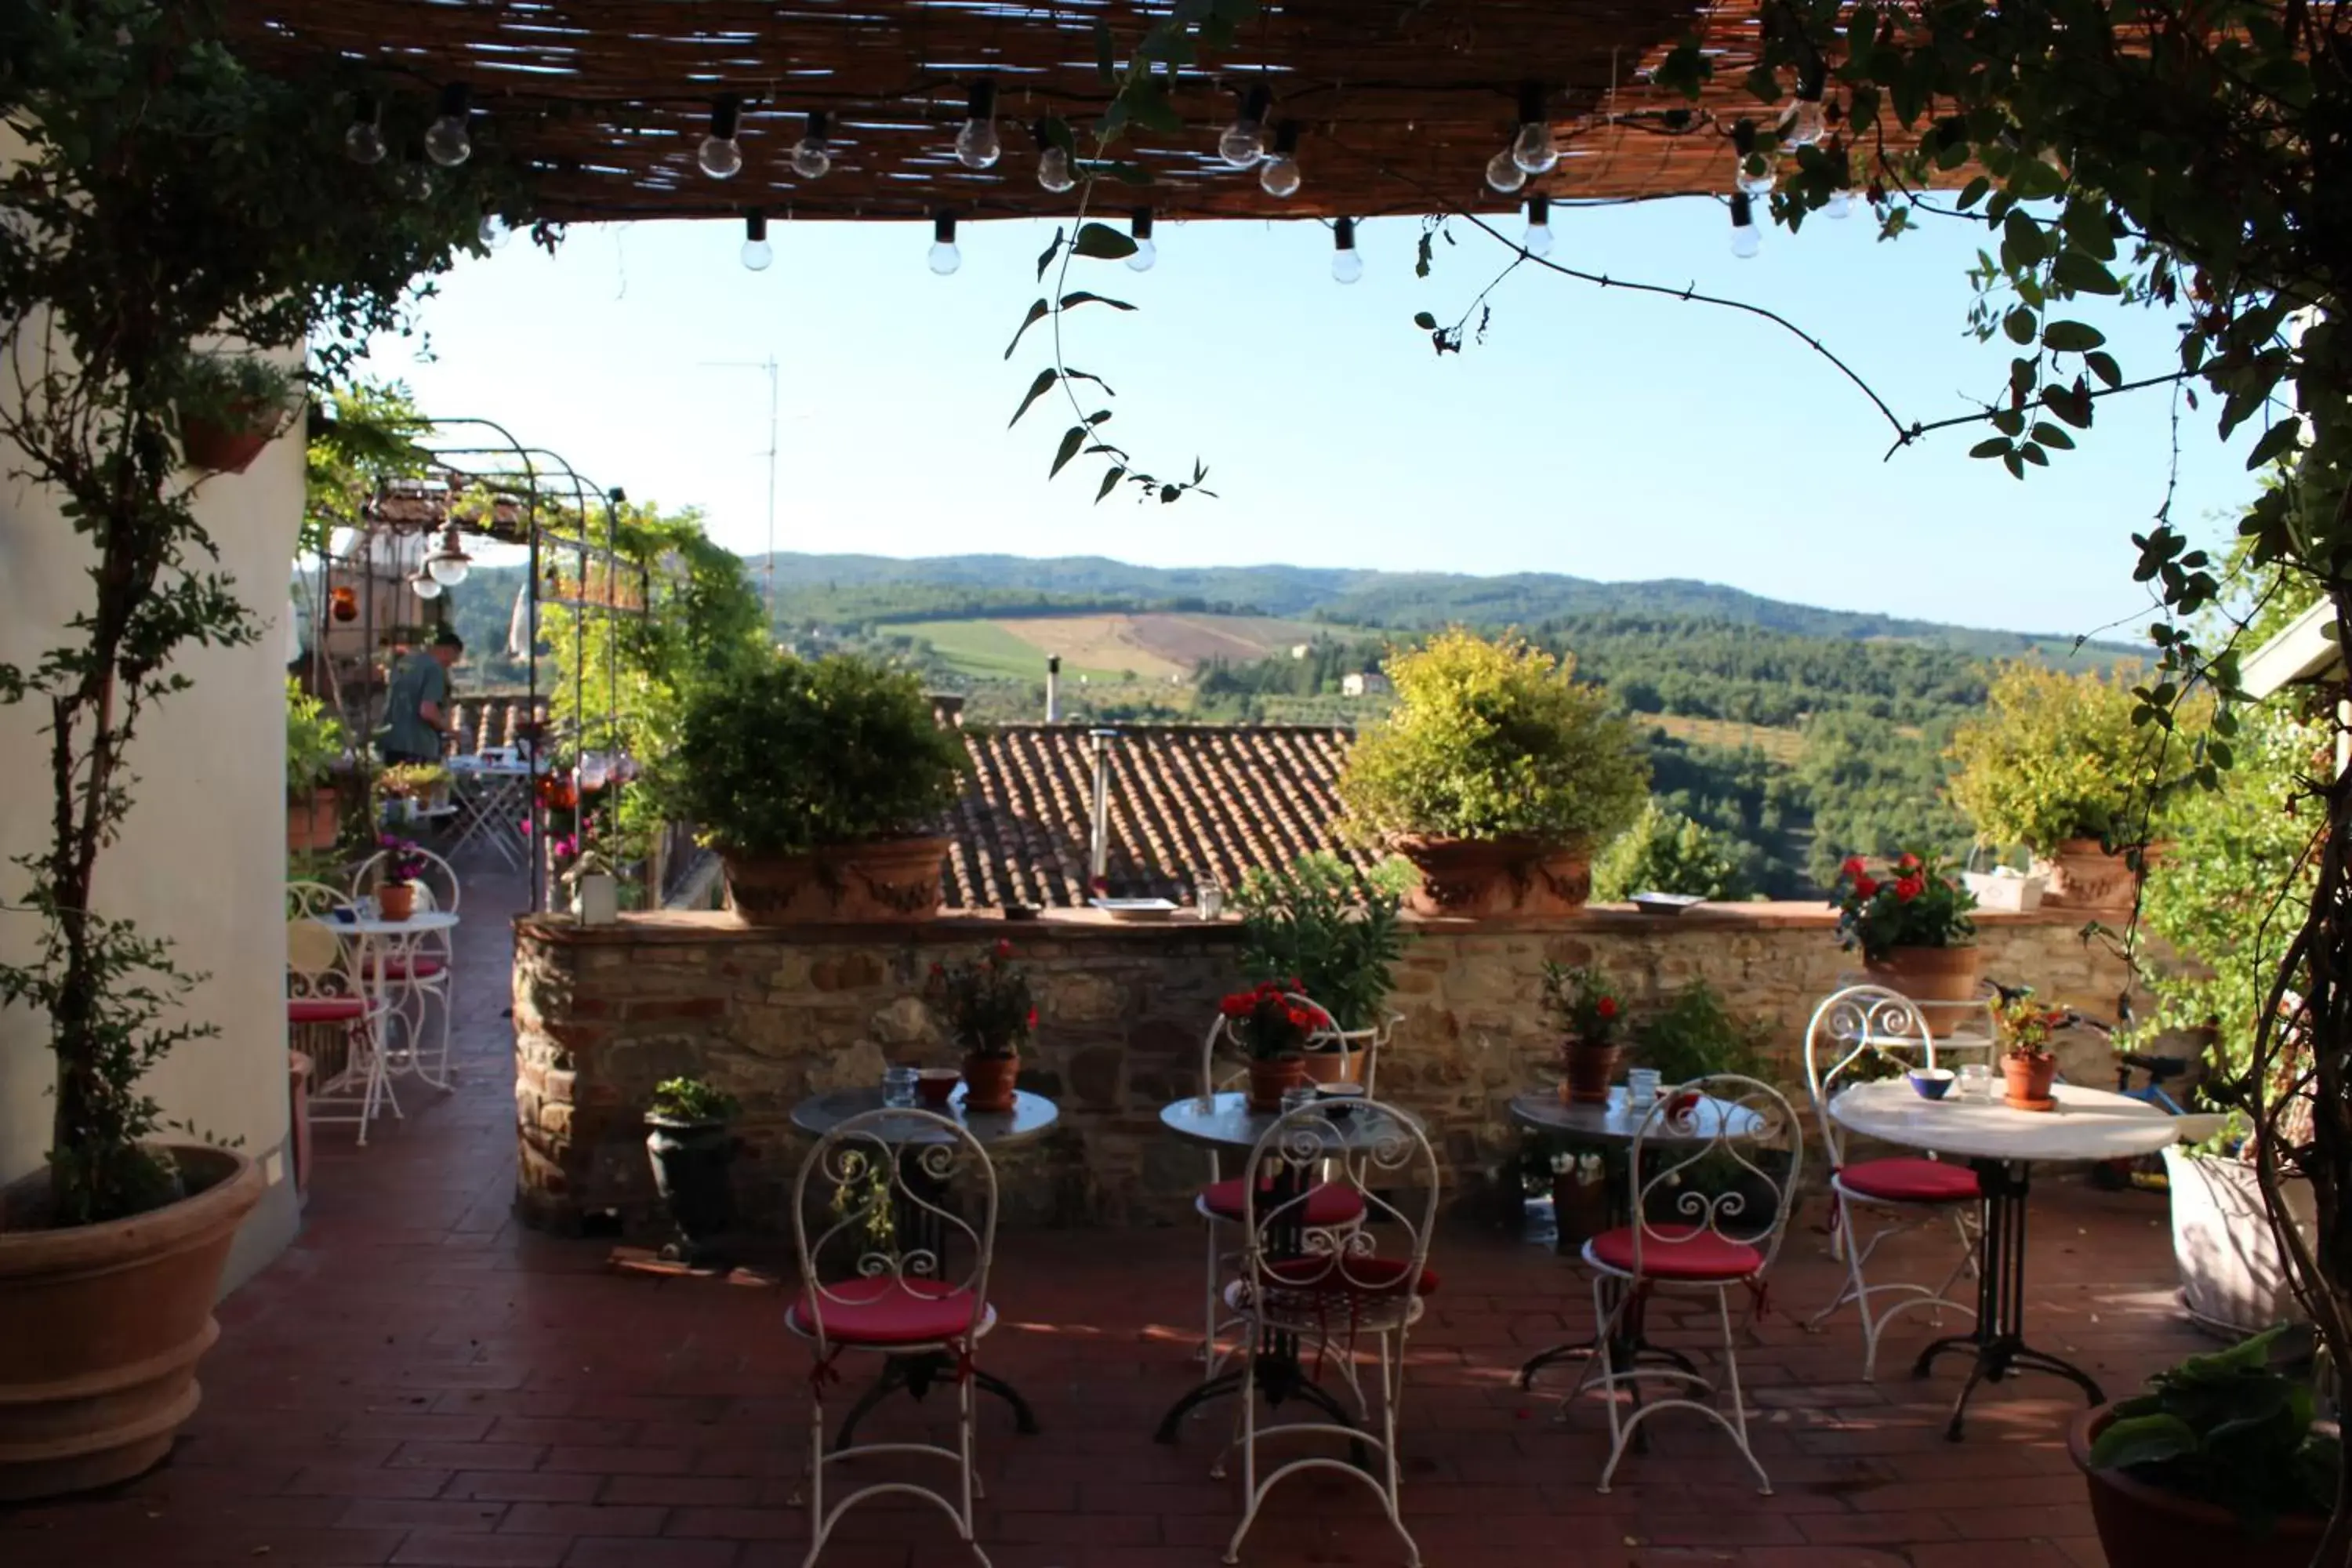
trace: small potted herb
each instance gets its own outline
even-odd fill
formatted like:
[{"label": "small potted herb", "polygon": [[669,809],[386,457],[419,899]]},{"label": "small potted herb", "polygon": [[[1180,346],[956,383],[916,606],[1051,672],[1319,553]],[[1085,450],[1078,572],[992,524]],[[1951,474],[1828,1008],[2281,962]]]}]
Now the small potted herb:
[{"label": "small potted herb", "polygon": [[1936,857],[1906,852],[1885,876],[1874,876],[1860,856],[1843,861],[1832,901],[1838,910],[1837,933],[1841,946],[1862,953],[1870,979],[1916,1001],[1969,1002],[1978,994],[1979,954],[1974,946],[1973,898]]},{"label": "small potted herb", "polygon": [[1035,1027],[1036,1013],[1026,977],[1012,963],[1014,950],[1011,941],[1000,939],[974,960],[932,966],[925,997],[948,1033],[962,1048],[967,1111],[1001,1112],[1013,1109],[1020,1047]]},{"label": "small potted herb", "polygon": [[378,839],[383,857],[375,895],[378,911],[383,921],[394,922],[407,921],[415,914],[415,885],[425,874],[426,863],[419,847],[412,842],[394,835],[383,835]]},{"label": "small potted herb", "polygon": [[1303,1059],[1315,1036],[1332,1029],[1331,1016],[1281,980],[1268,979],[1251,990],[1228,994],[1218,1004],[1229,1032],[1242,1043],[1249,1055],[1247,1104],[1252,1112],[1279,1111],[1284,1092],[1310,1081]]},{"label": "small potted herb", "polygon": [[189,466],[212,472],[241,474],[285,428],[297,399],[297,380],[267,360],[251,355],[197,353],[187,360],[175,396],[184,454]]},{"label": "small potted herb", "polygon": [[676,1078],[657,1084],[645,1121],[650,1130],[646,1142],[657,1191],[666,1206],[675,1237],[664,1249],[664,1256],[689,1263],[709,1262],[711,1241],[724,1233],[733,1217],[730,1169],[739,1146],[728,1125],[740,1110],[734,1097],[695,1078]]},{"label": "small potted herb", "polygon": [[2046,1112],[2055,1108],[2053,1091],[2058,1060],[2049,1047],[2053,1032],[2065,1022],[2065,1012],[2042,1006],[2028,994],[2004,995],[1993,1007],[1995,1029],[2003,1049],[2001,1065],[2006,1085],[2006,1102],[2014,1109]]},{"label": "small potted herb", "polygon": [[1569,1103],[1607,1103],[1623,1051],[1619,1033],[1623,1021],[1623,1007],[1608,975],[1595,966],[1569,967],[1549,961],[1544,967],[1541,995],[1544,1011],[1562,1032],[1560,1099]]},{"label": "small potted herb", "polygon": [[2231,1568],[2309,1568],[2335,1500],[2341,1439],[2334,1425],[2318,1422],[2311,1382],[2288,1369],[2308,1354],[2308,1333],[2280,1326],[2223,1351],[2189,1358],[2150,1380],[2147,1393],[2086,1411],[2070,1432],[2069,1452],[2086,1478],[2095,1526],[2109,1568],[2164,1568],[2227,1563]]}]

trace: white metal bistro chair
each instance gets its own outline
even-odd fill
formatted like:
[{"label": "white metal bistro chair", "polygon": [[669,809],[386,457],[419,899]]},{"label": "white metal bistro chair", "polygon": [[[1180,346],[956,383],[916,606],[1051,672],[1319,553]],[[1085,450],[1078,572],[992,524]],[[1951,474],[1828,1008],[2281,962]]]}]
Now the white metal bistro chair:
[{"label": "white metal bistro chair", "polygon": [[[803,1567],[814,1563],[842,1516],[862,1501],[894,1494],[925,1499],[946,1512],[984,1568],[989,1561],[973,1536],[973,1500],[982,1490],[974,1468],[973,1361],[979,1342],[997,1321],[988,1296],[998,1205],[995,1174],[983,1147],[960,1122],[920,1110],[884,1109],[850,1117],[827,1132],[803,1163],[793,1190],[794,1232],[802,1289],[786,1314],[787,1327],[812,1342],[810,1498],[812,1540]],[[953,1359],[957,1447],[930,1443],[868,1442],[827,1448],[824,1394],[836,1358],[847,1350],[893,1358],[930,1353]],[[824,1484],[829,1467],[882,1454],[944,1458],[958,1468],[956,1495],[908,1481],[877,1482],[859,1488],[828,1507]]]},{"label": "white metal bistro chair", "polygon": [[[401,1017],[408,1052],[421,1069],[428,1016],[437,1011],[439,1026],[434,1071],[423,1074],[429,1082],[445,1088],[449,1082],[448,1061],[453,1023],[454,932],[444,931],[419,932],[403,952],[380,955],[371,962],[367,978],[384,991]],[[447,859],[420,847],[414,851],[425,864],[425,875],[416,884],[415,908],[457,914],[462,892],[460,880]],[[352,897],[373,897],[379,889],[389,851],[381,851],[362,863],[352,875]]]},{"label": "white metal bistro chair", "polygon": [[287,886],[287,1002],[289,1028],[331,1027],[341,1030],[346,1045],[343,1061],[332,1076],[314,1083],[308,1105],[311,1125],[357,1124],[357,1144],[366,1145],[370,1123],[387,1108],[397,1120],[402,1114],[385,1069],[382,1039],[385,1008],[382,999],[358,972],[355,952],[329,923],[334,910],[349,904],[347,895],[325,883],[296,880]]},{"label": "white metal bistro chair", "polygon": [[[1858,1309],[1864,1342],[1864,1379],[1874,1380],[1879,1340],[1887,1323],[1905,1310],[1924,1308],[1939,1316],[1945,1307],[1973,1316],[1974,1307],[1949,1295],[1954,1286],[1975,1264],[1982,1193],[1975,1172],[1966,1165],[1907,1154],[1847,1163],[1841,1131],[1827,1108],[1840,1089],[1858,1080],[1867,1064],[1883,1058],[1904,1068],[1938,1066],[1935,1033],[1921,1008],[1897,992],[1862,984],[1834,993],[1818,1006],[1807,1028],[1804,1060],[1807,1087],[1831,1163],[1831,1231],[1833,1252],[1847,1264],[1848,1281],[1836,1298],[1809,1322],[1818,1326],[1851,1301]],[[1880,1243],[1906,1230],[1948,1220],[1959,1244],[1960,1256],[1940,1284],[1866,1281],[1865,1269]],[[1857,1222],[1865,1214],[1877,1224],[1865,1240]],[[1895,1298],[1882,1308],[1875,1300]]]},{"label": "white metal bistro chair", "polygon": [[[1374,1489],[1414,1568],[1421,1555],[1402,1518],[1398,1436],[1408,1337],[1436,1282],[1426,1268],[1441,1180],[1435,1156],[1418,1121],[1396,1107],[1366,1100],[1318,1102],[1286,1113],[1257,1141],[1244,1167],[1245,1238],[1239,1274],[1224,1292],[1227,1305],[1244,1330],[1236,1439],[1243,1459],[1245,1510],[1222,1561],[1233,1563],[1269,1491],[1287,1477],[1316,1468],[1352,1477]],[[1260,1394],[1278,1392],[1281,1380],[1311,1377],[1301,1360],[1310,1341],[1318,1363],[1335,1352],[1358,1397],[1361,1427],[1321,1418],[1262,1423]],[[1315,1437],[1347,1440],[1370,1450],[1370,1467],[1328,1453],[1294,1458],[1260,1475],[1259,1445]],[[1346,1189],[1358,1207],[1360,1222],[1340,1230],[1324,1229],[1313,1217],[1318,1192]],[[1364,1338],[1374,1340],[1378,1353],[1377,1418],[1355,1370],[1357,1344]]]},{"label": "white metal bistro chair", "polygon": [[[1802,1133],[1792,1108],[1778,1091],[1755,1079],[1724,1073],[1662,1092],[1635,1131],[1630,1150],[1633,1199],[1631,1222],[1589,1239],[1582,1258],[1592,1271],[1599,1345],[1574,1393],[1600,1388],[1609,1417],[1612,1447],[1597,1489],[1606,1494],[1623,1454],[1643,1423],[1669,1408],[1696,1411],[1726,1430],[1769,1496],[1770,1479],[1752,1451],[1738,1377],[1730,1295],[1744,1289],[1760,1307],[1767,1275],[1783,1240],[1802,1162]],[[1617,1361],[1624,1325],[1647,1296],[1672,1291],[1715,1294],[1722,1334],[1723,1383],[1721,1405],[1696,1395],[1716,1393],[1714,1382],[1684,1367]],[[1621,1410],[1620,1391],[1639,1399],[1642,1384],[1655,1381],[1674,1384],[1675,1394]],[[1653,1207],[1670,1210],[1676,1218],[1663,1223],[1651,1217]],[[1709,1190],[1710,1180],[1727,1177],[1729,1184]],[[1776,1173],[1766,1166],[1785,1160],[1785,1169]],[[1644,1160],[1656,1138],[1656,1159]]]}]

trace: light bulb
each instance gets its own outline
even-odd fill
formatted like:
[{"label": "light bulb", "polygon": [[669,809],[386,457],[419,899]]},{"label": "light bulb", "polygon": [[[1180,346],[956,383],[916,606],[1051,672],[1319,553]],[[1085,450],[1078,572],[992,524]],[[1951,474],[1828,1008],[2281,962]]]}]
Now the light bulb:
[{"label": "light bulb", "polygon": [[1031,129],[1039,148],[1036,176],[1040,188],[1051,194],[1064,194],[1075,187],[1076,182],[1071,167],[1069,151],[1049,138],[1045,121],[1040,120]]},{"label": "light bulb", "polygon": [[455,587],[462,584],[469,574],[469,560],[459,544],[456,531],[453,527],[446,532],[440,549],[425,560],[425,570],[431,580],[445,587]]},{"label": "light bulb", "polygon": [[466,163],[472,152],[468,132],[469,94],[464,83],[452,83],[444,89],[441,113],[425,134],[425,149],[433,162],[445,167],[454,167]]},{"label": "light bulb", "polygon": [[439,597],[443,591],[443,584],[425,573],[420,572],[408,579],[408,584],[417,597],[427,601]]},{"label": "light bulb", "polygon": [[968,101],[968,117],[955,138],[955,156],[967,168],[981,170],[993,166],[1002,155],[1002,143],[994,122],[995,90],[993,82],[983,80],[973,83]]},{"label": "light bulb", "polygon": [[1131,232],[1137,248],[1127,258],[1128,268],[1138,272],[1150,271],[1156,262],[1157,253],[1153,237],[1154,223],[1153,214],[1148,209],[1139,209],[1133,216]]},{"label": "light bulb", "polygon": [[756,272],[765,270],[772,262],[773,251],[767,238],[767,221],[764,213],[754,212],[747,215],[745,222],[745,239],[740,253],[742,264],[746,268]]},{"label": "light bulb", "polygon": [[1523,84],[1519,97],[1519,125],[1511,147],[1512,160],[1525,174],[1539,175],[1549,173],[1559,162],[1559,150],[1549,120],[1545,91],[1539,83]]},{"label": "light bulb", "polygon": [[1761,233],[1754,221],[1751,197],[1743,193],[1731,197],[1730,209],[1732,226],[1732,251],[1735,257],[1744,259],[1752,258],[1759,254],[1761,245]]},{"label": "light bulb", "polygon": [[1824,211],[1826,217],[1834,220],[1843,220],[1849,217],[1854,193],[1849,189],[1841,188],[1832,192],[1825,203]]},{"label": "light bulb", "polygon": [[1553,248],[1554,237],[1549,225],[1549,197],[1540,195],[1530,196],[1528,205],[1528,225],[1522,246],[1530,256],[1540,258],[1549,256]]},{"label": "light bulb", "polygon": [[1500,194],[1512,194],[1523,188],[1528,174],[1518,165],[1511,147],[1507,147],[1493,156],[1486,166],[1486,180],[1490,188]]},{"label": "light bulb", "polygon": [[730,179],[742,169],[743,156],[737,138],[740,126],[740,101],[731,95],[719,98],[713,103],[709,131],[699,145],[697,162],[703,174],[714,179]]},{"label": "light bulb", "polygon": [[352,161],[362,165],[372,165],[381,163],[386,155],[387,148],[380,125],[380,111],[375,100],[370,96],[362,95],[357,100],[353,122],[346,131],[343,140],[344,153]]},{"label": "light bulb", "polygon": [[955,273],[961,265],[961,254],[955,243],[956,220],[950,216],[935,218],[934,241],[928,253],[928,265],[933,273],[944,277]]},{"label": "light bulb", "polygon": [[1286,121],[1277,127],[1273,153],[1260,166],[1260,186],[1265,193],[1279,199],[1286,199],[1297,194],[1303,183],[1303,173],[1296,156],[1299,130],[1297,122]]},{"label": "light bulb", "polygon": [[1763,159],[1760,153],[1743,160],[1737,182],[1739,192],[1753,197],[1769,196],[1775,186],[1776,177],[1769,161]]},{"label": "light bulb", "polygon": [[1814,145],[1822,142],[1827,133],[1827,117],[1823,101],[1818,96],[1811,98],[1801,98],[1793,103],[1782,121],[1780,134],[1783,141],[1792,147]]},{"label": "light bulb", "polygon": [[832,161],[827,139],[828,117],[822,111],[814,111],[808,117],[805,133],[795,144],[791,154],[791,162],[794,174],[800,178],[812,181],[824,176],[831,170]]},{"label": "light bulb", "polygon": [[503,248],[511,238],[512,227],[500,215],[494,212],[484,213],[478,230],[478,239],[486,249],[495,250]]},{"label": "light bulb", "polygon": [[1333,226],[1334,250],[1331,266],[1331,274],[1335,281],[1343,284],[1353,284],[1364,274],[1362,258],[1355,247],[1355,224],[1352,218],[1342,217],[1336,220]]},{"label": "light bulb", "polygon": [[1240,114],[1221,134],[1218,146],[1220,157],[1234,169],[1246,169],[1256,165],[1267,153],[1265,121],[1271,104],[1270,91],[1262,85],[1253,87],[1245,96]]},{"label": "light bulb", "polygon": [[394,172],[395,188],[401,195],[412,201],[424,202],[433,197],[435,188],[430,171],[423,162],[413,157],[401,164]]}]

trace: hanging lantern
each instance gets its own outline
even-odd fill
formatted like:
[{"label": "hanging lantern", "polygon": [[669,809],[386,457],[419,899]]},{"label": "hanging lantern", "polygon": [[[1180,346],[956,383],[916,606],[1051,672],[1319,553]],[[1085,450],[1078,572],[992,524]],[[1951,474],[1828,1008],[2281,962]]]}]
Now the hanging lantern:
[{"label": "hanging lantern", "polygon": [[355,589],[348,585],[333,587],[331,592],[331,614],[334,621],[346,624],[358,620],[359,613]]}]

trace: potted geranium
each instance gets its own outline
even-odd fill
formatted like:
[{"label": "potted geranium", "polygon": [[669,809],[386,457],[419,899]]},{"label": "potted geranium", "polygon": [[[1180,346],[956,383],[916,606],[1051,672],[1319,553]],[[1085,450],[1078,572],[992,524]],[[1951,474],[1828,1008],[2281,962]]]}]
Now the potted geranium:
[{"label": "potted geranium", "polygon": [[[1979,842],[1994,849],[2018,844],[2031,852],[2053,907],[2127,910],[2148,858],[2147,816],[2160,792],[2159,766],[2166,753],[2166,731],[2132,721],[2138,704],[2127,678],[2088,671],[2072,676],[2030,661],[2006,665],[1990,683],[1983,713],[1956,728],[1948,754],[1957,766],[1949,787],[1952,800],[1973,824]],[[2186,758],[2190,749],[2175,742],[2171,754]]]},{"label": "potted geranium", "polygon": [[939,823],[959,797],[969,763],[962,731],[940,726],[917,677],[865,658],[835,654],[814,661],[782,656],[745,659],[688,689],[664,752],[646,774],[646,797],[673,821],[692,823],[724,866],[730,906],[752,925],[925,920],[937,911],[947,845]]},{"label": "potted geranium", "polygon": [[967,1110],[1000,1113],[1013,1109],[1020,1047],[1035,1027],[1037,1016],[1026,977],[1012,963],[1013,945],[1001,938],[974,960],[932,966],[926,997],[950,1037],[962,1048]]},{"label": "potted geranium", "polygon": [[1283,1095],[1291,1088],[1309,1082],[1303,1059],[1315,1035],[1331,1028],[1331,1019],[1321,1008],[1280,980],[1268,979],[1251,990],[1226,994],[1218,1005],[1231,1034],[1240,1040],[1249,1056],[1247,1105],[1255,1112],[1278,1111]]},{"label": "potted geranium", "polygon": [[1364,1053],[1393,1023],[1382,1007],[1391,985],[1391,966],[1402,950],[1402,893],[1415,879],[1410,865],[1392,859],[1365,875],[1328,850],[1303,855],[1286,866],[1249,870],[1236,897],[1244,931],[1243,970],[1255,980],[1286,980],[1292,992],[1314,998],[1335,1026],[1316,1035],[1303,1058],[1307,1076],[1318,1081],[1361,1081]]},{"label": "potted geranium", "polygon": [[288,815],[288,847],[290,852],[308,852],[332,847],[340,834],[339,797],[331,782],[331,769],[344,756],[343,727],[327,712],[323,704],[289,678],[287,683],[287,734],[286,779]]},{"label": "potted geranium", "polygon": [[1474,916],[1569,913],[1590,899],[1591,854],[1633,822],[1647,797],[1648,770],[1632,727],[1598,688],[1573,680],[1573,658],[1556,658],[1513,637],[1491,641],[1456,628],[1387,662],[1397,704],[1353,746],[1338,785],[1352,837],[1391,846],[1414,865],[1422,879],[1407,901],[1421,915]]},{"label": "potted geranium", "polygon": [[1992,1008],[1997,1038],[2002,1049],[2001,1065],[2005,1081],[2007,1104],[2018,1110],[2046,1112],[2055,1108],[2052,1093],[2058,1064],[2050,1044],[2054,1031],[2065,1024],[2066,1013],[2042,1006],[2028,993],[2003,995]]},{"label": "potted geranium", "polygon": [[2109,1568],[2310,1568],[2335,1499],[2341,1438],[2335,1426],[2318,1422],[2311,1382],[2286,1368],[2308,1358],[2307,1334],[2280,1326],[2221,1352],[2192,1357],[2150,1380],[2147,1394],[2087,1410],[2070,1431],[2069,1451],[2085,1476],[2095,1529]]},{"label": "potted geranium", "polygon": [[415,884],[425,876],[427,865],[417,845],[395,835],[382,835],[378,845],[383,853],[375,895],[378,914],[385,921],[399,922],[409,921],[415,912]]},{"label": "potted geranium", "polygon": [[740,1108],[732,1096],[695,1078],[674,1078],[657,1085],[644,1121],[650,1130],[646,1141],[657,1193],[664,1202],[675,1237],[664,1248],[664,1256],[689,1263],[709,1263],[712,1240],[725,1232],[733,1216],[730,1169],[739,1145],[729,1126]]},{"label": "potted geranium", "polygon": [[1872,980],[1915,1000],[1958,1002],[1973,999],[1978,992],[1979,955],[1974,946],[1973,898],[1936,857],[1906,852],[1884,875],[1874,875],[1860,856],[1843,861],[1832,901],[1839,911],[1837,932],[1842,947],[1861,952]]},{"label": "potted geranium", "polygon": [[1541,993],[1543,1010],[1562,1034],[1560,1098],[1570,1103],[1606,1103],[1624,1049],[1620,1036],[1624,1008],[1609,976],[1594,966],[1568,967],[1549,961],[1544,966]]},{"label": "potted geranium", "polygon": [[394,763],[383,768],[377,782],[378,792],[387,802],[396,802],[402,819],[412,819],[421,812],[444,805],[450,782],[449,771],[440,763]]},{"label": "potted geranium", "polygon": [[243,473],[284,429],[299,399],[297,379],[268,360],[248,354],[196,353],[188,357],[175,396],[184,456],[190,466],[214,473]]}]

